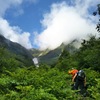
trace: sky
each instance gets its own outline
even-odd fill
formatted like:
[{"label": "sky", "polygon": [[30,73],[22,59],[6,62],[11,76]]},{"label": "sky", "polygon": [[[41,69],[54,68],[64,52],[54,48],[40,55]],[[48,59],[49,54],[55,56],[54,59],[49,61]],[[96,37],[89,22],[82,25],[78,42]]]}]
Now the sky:
[{"label": "sky", "polygon": [[89,33],[94,35],[97,34],[95,27],[98,20],[98,18],[93,16],[92,14],[96,9],[98,3],[100,3],[100,1],[98,0],[0,0],[0,34],[1,34],[8,39],[14,42],[16,42],[28,49],[32,48],[36,48],[41,50],[50,49],[54,49],[61,45],[62,43],[66,43],[67,44],[76,39],[80,40],[88,38]]}]

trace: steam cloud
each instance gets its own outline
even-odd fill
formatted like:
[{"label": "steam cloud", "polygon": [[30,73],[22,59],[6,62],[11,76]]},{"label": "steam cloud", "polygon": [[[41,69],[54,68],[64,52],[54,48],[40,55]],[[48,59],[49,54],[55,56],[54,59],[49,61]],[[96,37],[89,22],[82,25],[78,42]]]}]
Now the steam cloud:
[{"label": "steam cloud", "polygon": [[73,4],[69,6],[66,2],[58,3],[56,5],[56,3],[51,6],[51,11],[44,14],[44,18],[41,22],[42,25],[44,29],[42,32],[37,34],[34,43],[36,43],[42,50],[47,48],[52,49],[54,49],[63,43],[68,43],[72,41],[74,39],[81,39],[86,38],[88,34],[94,33],[94,34],[96,33],[95,26],[97,24],[93,23],[96,21],[94,17],[93,19],[92,13],[91,13],[88,11],[91,6],[92,8],[95,4],[95,8],[98,0],[94,1],[95,0],[71,0]]}]

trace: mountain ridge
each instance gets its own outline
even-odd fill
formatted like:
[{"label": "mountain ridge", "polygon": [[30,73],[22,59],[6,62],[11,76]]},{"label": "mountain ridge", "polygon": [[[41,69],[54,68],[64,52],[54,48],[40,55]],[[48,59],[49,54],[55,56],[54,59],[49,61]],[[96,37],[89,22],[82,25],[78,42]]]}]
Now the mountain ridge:
[{"label": "mountain ridge", "polygon": [[[10,53],[15,54],[18,56],[18,60],[19,60],[25,64],[26,65],[30,64],[28,65],[30,65],[34,64],[33,63],[32,59],[33,57],[31,53],[25,48],[19,44],[15,42],[13,42],[5,38],[4,36],[0,35],[0,48],[6,48]],[[20,57],[19,58],[19,56],[20,56]],[[26,61],[26,59],[27,59],[27,60]],[[28,63],[28,64],[27,64],[27,63]]]},{"label": "mountain ridge", "polygon": [[33,56],[38,58],[39,62],[39,63],[43,63],[50,64],[50,65],[56,63],[64,50],[66,50],[71,53],[75,52],[76,50],[77,52],[77,49],[74,44],[74,43],[78,41],[75,40],[73,41],[69,44],[67,45],[63,43],[58,47],[55,49],[51,50],[47,49],[43,51],[39,51],[38,49],[38,51],[35,49],[33,49],[33,52],[31,48],[31,54],[32,52]]}]

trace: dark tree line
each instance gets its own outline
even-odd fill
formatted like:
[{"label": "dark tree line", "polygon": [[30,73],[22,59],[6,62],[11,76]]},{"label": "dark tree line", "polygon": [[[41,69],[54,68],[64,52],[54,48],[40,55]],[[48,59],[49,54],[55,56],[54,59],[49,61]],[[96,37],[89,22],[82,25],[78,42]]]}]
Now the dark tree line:
[{"label": "dark tree line", "polygon": [[[94,12],[93,13],[94,16],[99,15],[100,18],[100,15],[100,4],[97,5],[97,10]],[[97,31],[100,32],[100,19],[99,20],[99,21],[96,27]]]}]

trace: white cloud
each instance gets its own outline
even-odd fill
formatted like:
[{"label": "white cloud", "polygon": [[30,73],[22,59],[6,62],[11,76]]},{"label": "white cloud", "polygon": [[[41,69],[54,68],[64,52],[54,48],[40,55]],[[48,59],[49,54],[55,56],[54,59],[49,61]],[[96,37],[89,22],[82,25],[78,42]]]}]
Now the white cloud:
[{"label": "white cloud", "polygon": [[5,13],[7,9],[8,9],[13,6],[13,7],[21,4],[23,0],[0,0],[0,16],[4,16]]},{"label": "white cloud", "polygon": [[[30,33],[26,32],[22,32],[22,30],[17,26],[10,26],[9,22],[5,19],[3,18],[6,12],[9,8],[14,7],[18,10],[17,11],[15,15],[16,16],[17,16],[24,13],[23,9],[20,8],[19,10],[19,6],[24,2],[26,1],[24,0],[0,0],[0,34],[1,34],[6,37],[6,38],[12,40],[10,41],[16,42],[27,48],[32,48],[32,47],[29,37],[30,37]],[[26,0],[28,2],[34,3],[37,1],[35,0],[28,0],[30,1]]]},{"label": "white cloud", "polygon": [[19,36],[18,42],[24,46],[24,47],[28,48],[32,48],[32,47],[29,37],[30,37],[30,33],[26,32],[25,32],[20,35]]},{"label": "white cloud", "polygon": [[42,32],[37,35],[34,42],[41,48],[39,49],[47,49],[45,48],[53,49],[57,47],[63,42],[64,42],[68,43],[74,39],[82,39],[87,37],[87,34],[95,33],[96,32],[95,28],[95,24],[92,22],[94,21],[92,15],[89,14],[88,9],[89,7],[95,5],[95,8],[98,0],[75,0],[74,4],[73,5],[75,6],[70,6],[65,2],[54,4],[51,7],[51,8],[50,12],[44,14],[44,18],[41,22],[42,25],[44,29]]},{"label": "white cloud", "polygon": [[30,33],[26,32],[22,32],[20,28],[16,26],[13,26],[13,27],[9,25],[9,23],[5,20],[1,18],[0,19],[0,34],[1,34],[6,37],[6,38],[12,40],[10,41],[16,42],[27,48],[32,48],[32,47],[31,43],[29,39],[30,35]]},{"label": "white cloud", "polygon": [[[80,39],[86,37],[88,33],[92,33],[93,31],[95,34],[95,24],[91,21],[94,21],[93,17],[89,14],[88,9],[91,6],[93,6],[99,3],[99,0],[71,0],[74,6],[68,5],[64,2],[55,4],[52,5],[51,8],[50,12],[44,14],[44,18],[41,22],[41,24],[44,30],[40,33],[35,32],[35,37],[34,44],[38,46],[42,49],[44,49],[48,48],[53,49],[60,45],[62,42],[66,42],[68,43],[74,39],[76,38]],[[10,26],[9,22],[5,19],[3,18],[6,12],[9,8],[14,7],[18,8],[23,2],[34,3],[35,3],[39,0],[0,0],[0,34],[4,35],[7,38],[14,42],[20,43],[22,45],[27,48],[31,48],[32,46],[29,37],[30,37],[30,33],[28,32],[22,32],[22,30],[17,26]],[[17,11],[16,16],[24,13],[24,10],[22,9],[17,9]]]},{"label": "white cloud", "polygon": [[[19,12],[19,15],[24,13],[23,8],[22,10],[19,6],[24,2],[31,3],[35,3],[39,1],[37,0],[0,0],[0,16],[4,16],[5,13],[7,9],[14,7],[18,9],[17,14],[17,16]],[[19,10],[19,8],[20,8],[20,9]]]}]

